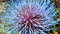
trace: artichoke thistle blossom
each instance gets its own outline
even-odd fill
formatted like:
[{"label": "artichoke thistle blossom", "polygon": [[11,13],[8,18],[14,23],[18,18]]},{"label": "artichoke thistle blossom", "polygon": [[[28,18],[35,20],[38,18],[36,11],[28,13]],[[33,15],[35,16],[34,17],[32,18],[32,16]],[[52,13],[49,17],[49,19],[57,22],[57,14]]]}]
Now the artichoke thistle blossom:
[{"label": "artichoke thistle blossom", "polygon": [[[54,8],[55,8],[54,3],[51,2],[50,0],[11,0],[7,3],[7,5],[6,5],[9,8],[5,10],[6,14],[4,18],[9,18],[9,19],[6,19],[8,23],[8,22],[14,25],[15,29],[18,29],[19,32],[19,34],[48,34],[45,31],[49,31],[50,28],[49,27],[51,26],[57,24],[58,21],[59,21],[59,19],[55,21],[54,19],[54,17],[58,11],[57,12],[54,12]],[[9,21],[8,20],[9,20]],[[14,28],[13,29],[14,29]]]}]

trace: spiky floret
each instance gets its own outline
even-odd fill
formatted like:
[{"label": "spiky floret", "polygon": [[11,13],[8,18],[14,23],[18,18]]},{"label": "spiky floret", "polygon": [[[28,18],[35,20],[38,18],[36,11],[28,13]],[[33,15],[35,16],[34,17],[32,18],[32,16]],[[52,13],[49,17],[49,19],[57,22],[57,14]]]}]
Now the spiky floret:
[{"label": "spiky floret", "polygon": [[[10,18],[11,18],[10,23],[14,24],[15,22],[15,26],[17,24],[18,25],[19,33],[20,34],[39,34],[37,33],[43,34],[47,34],[43,31],[49,31],[48,27],[49,29],[49,26],[57,24],[57,23],[59,20],[59,19],[56,21],[54,21],[54,17],[58,11],[56,12],[53,11],[55,7],[54,8],[54,3],[53,3],[49,0],[10,0],[10,2],[8,2],[6,6],[10,8],[6,9],[6,12]],[[7,15],[6,14],[6,16],[7,16]],[[12,22],[12,20],[13,20],[13,21]]]},{"label": "spiky floret", "polygon": [[[9,24],[0,24],[0,34],[17,34],[18,31],[16,30],[13,31],[13,28],[12,30],[13,26]],[[12,26],[12,27],[11,27],[11,26]]]},{"label": "spiky floret", "polygon": [[[14,27],[13,23],[14,23],[13,19],[12,18],[13,15],[11,14],[13,13],[5,10],[9,8],[7,7],[6,6],[7,2],[4,2],[3,4],[3,1],[1,5],[0,3],[0,34],[14,34],[12,33],[17,34],[15,32],[18,30],[14,30],[18,27]],[[10,13],[10,14],[9,15],[9,13]],[[14,31],[14,32],[13,33],[13,31]]]}]

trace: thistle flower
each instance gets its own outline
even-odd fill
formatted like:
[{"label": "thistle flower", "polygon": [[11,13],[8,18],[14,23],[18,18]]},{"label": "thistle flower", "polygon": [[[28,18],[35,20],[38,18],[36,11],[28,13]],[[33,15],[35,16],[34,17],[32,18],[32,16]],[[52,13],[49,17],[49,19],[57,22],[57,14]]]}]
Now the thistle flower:
[{"label": "thistle flower", "polygon": [[[54,18],[54,17],[58,11],[56,12],[54,12],[54,7],[55,9],[54,3],[53,3],[49,0],[10,0],[7,4],[6,6],[9,8],[5,10],[7,11],[5,11],[6,13],[5,17],[9,17],[10,18],[9,23],[13,23],[11,24],[15,25],[16,28],[16,24],[17,24],[19,31],[18,29],[19,33],[20,34],[48,34],[44,32],[47,31],[49,31],[50,28],[49,27],[53,25],[58,24],[56,23],[60,20],[59,19],[55,21]],[[8,18],[7,21],[8,23]]]}]

